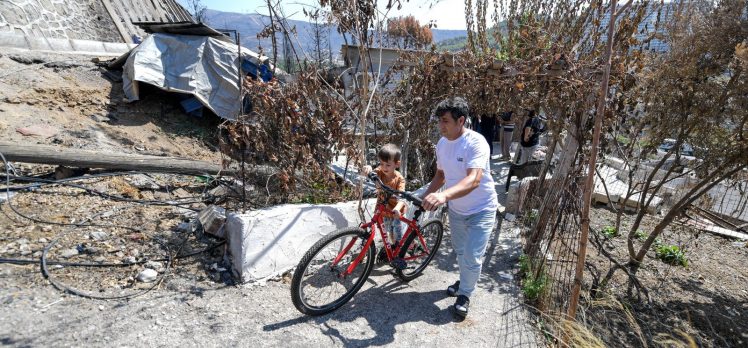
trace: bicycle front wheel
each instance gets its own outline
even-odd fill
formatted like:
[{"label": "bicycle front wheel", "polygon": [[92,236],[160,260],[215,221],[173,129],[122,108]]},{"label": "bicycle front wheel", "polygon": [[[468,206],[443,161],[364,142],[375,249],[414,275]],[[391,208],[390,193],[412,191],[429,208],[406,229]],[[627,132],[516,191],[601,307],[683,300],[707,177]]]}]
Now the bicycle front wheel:
[{"label": "bicycle front wheel", "polygon": [[[367,250],[363,250],[369,235],[362,229],[357,227],[339,230],[331,233],[313,245],[299,263],[294,273],[291,285],[291,294],[293,303],[300,312],[313,316],[326,314],[340,307],[349,301],[360,289],[369,275],[373,267],[375,259],[375,249],[372,244]],[[352,265],[361,255],[357,265]]]},{"label": "bicycle front wheel", "polygon": [[398,257],[404,260],[407,266],[404,269],[396,271],[397,276],[404,281],[409,281],[419,276],[428,265],[434,257],[440,245],[443,235],[443,225],[441,221],[437,220],[429,220],[420,229],[420,234],[415,231],[410,233],[399,253]]}]

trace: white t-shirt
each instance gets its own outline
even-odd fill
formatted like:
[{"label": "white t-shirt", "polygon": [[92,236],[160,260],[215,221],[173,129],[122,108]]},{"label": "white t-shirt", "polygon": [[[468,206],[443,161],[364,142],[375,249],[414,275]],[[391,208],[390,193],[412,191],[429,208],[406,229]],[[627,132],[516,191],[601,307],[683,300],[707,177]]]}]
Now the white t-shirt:
[{"label": "white t-shirt", "polygon": [[437,168],[444,172],[446,189],[452,187],[467,176],[467,170],[473,168],[483,169],[482,177],[479,186],[465,196],[449,201],[449,209],[461,215],[470,215],[487,210],[496,210],[498,206],[497,196],[494,181],[490,172],[490,162],[489,145],[483,136],[472,130],[466,128],[462,136],[452,141],[442,137],[436,146]]}]

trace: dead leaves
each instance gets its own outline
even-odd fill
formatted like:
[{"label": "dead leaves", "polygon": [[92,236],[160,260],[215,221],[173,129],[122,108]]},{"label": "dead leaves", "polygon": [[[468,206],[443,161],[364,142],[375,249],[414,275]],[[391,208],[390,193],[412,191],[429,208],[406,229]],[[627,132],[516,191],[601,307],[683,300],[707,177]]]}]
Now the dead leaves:
[{"label": "dead leaves", "polygon": [[745,43],[747,42],[743,42],[736,45],[735,50],[735,56],[744,66],[748,66],[748,44]]},{"label": "dead leaves", "polygon": [[314,67],[310,67],[301,72],[293,83],[282,85],[277,80],[272,80],[267,83],[249,78],[244,81],[244,90],[252,103],[252,110],[245,115],[240,116],[236,122],[226,124],[227,136],[223,138],[227,144],[221,147],[223,152],[236,159],[240,159],[243,152],[245,162],[260,164],[266,163],[278,168],[282,172],[277,178],[277,185],[285,194],[296,190],[297,173],[307,177],[324,175],[328,170],[327,165],[332,162],[333,148],[341,148],[345,146],[345,138],[343,129],[347,108],[344,103],[322,78],[325,74]]}]

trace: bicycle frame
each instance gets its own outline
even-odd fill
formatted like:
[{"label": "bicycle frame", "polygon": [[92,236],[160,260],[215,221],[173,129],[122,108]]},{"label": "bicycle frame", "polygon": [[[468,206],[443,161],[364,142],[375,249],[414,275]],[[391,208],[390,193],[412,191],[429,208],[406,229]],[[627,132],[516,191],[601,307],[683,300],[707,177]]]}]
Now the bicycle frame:
[{"label": "bicycle frame", "polygon": [[[416,233],[424,252],[402,259],[406,261],[415,259],[429,254],[430,252],[422,235],[417,221],[422,211],[420,210],[416,211],[413,219],[408,219],[400,215],[399,220],[406,223],[407,229],[397,246],[393,249],[387,242],[387,235],[383,227],[384,219],[384,215],[386,207],[381,201],[378,201],[376,206],[375,213],[371,220],[367,223],[363,223],[359,226],[365,230],[369,229],[371,231],[361,252],[351,264],[338,276],[343,277],[349,276],[363,259],[366,253],[373,243],[376,233],[377,228],[382,238],[388,261],[392,261],[398,255],[408,237],[412,233]],[[334,268],[343,257],[351,248],[357,242],[357,238],[353,238],[344,249],[340,252],[331,265]]]}]

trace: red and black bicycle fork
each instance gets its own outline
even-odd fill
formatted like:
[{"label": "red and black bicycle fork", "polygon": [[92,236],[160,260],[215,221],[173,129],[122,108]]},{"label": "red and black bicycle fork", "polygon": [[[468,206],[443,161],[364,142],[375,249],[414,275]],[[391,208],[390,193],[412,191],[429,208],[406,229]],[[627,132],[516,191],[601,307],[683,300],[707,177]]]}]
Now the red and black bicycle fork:
[{"label": "red and black bicycle fork", "polygon": [[[407,229],[403,236],[400,240],[398,245],[391,246],[387,239],[387,234],[383,228],[385,207],[383,203],[378,203],[373,217],[371,221],[360,226],[365,230],[370,231],[361,252],[351,264],[347,267],[345,271],[338,274],[338,277],[344,278],[353,273],[353,271],[363,259],[374,240],[377,229],[380,233],[388,260],[393,262],[400,261],[398,264],[402,264],[404,269],[405,261],[411,260],[428,255],[430,252],[422,235],[419,231],[418,220],[423,211],[420,207],[415,213],[412,220],[404,217],[400,216],[399,220],[406,223]],[[417,237],[419,241],[422,252],[400,259],[396,257],[411,233],[417,233]],[[338,255],[330,266],[334,270],[337,265],[359,239],[354,237]]]}]

